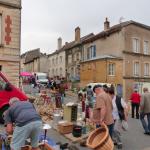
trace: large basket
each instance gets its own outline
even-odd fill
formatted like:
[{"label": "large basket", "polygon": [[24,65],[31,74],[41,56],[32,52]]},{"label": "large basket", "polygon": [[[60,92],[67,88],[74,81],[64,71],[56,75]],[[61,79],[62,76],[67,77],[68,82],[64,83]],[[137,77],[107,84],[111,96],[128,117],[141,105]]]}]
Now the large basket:
[{"label": "large basket", "polygon": [[95,150],[113,150],[114,146],[113,142],[109,134],[108,129],[106,125],[102,125],[102,127],[96,129],[92,132],[91,133],[87,140],[87,146]]}]

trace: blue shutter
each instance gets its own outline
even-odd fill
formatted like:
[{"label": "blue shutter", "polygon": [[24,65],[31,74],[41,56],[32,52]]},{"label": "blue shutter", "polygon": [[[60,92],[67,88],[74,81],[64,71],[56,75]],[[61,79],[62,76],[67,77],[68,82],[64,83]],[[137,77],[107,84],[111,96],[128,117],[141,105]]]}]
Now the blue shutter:
[{"label": "blue shutter", "polygon": [[96,57],[96,45],[94,45],[93,48],[93,57]]}]

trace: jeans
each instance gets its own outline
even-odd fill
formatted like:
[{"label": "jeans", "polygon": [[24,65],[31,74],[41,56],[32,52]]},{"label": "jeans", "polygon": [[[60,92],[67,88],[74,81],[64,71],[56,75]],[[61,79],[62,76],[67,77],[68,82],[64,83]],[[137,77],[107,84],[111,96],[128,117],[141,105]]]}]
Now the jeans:
[{"label": "jeans", "polygon": [[134,118],[134,112],[136,108],[136,118],[139,119],[139,103],[133,103],[132,101],[132,118]]},{"label": "jeans", "polygon": [[114,127],[113,137],[113,141],[117,143],[117,144],[121,144],[122,142],[122,138],[121,134],[122,128],[122,121],[120,119],[116,119],[118,120],[115,120]]},{"label": "jeans", "polygon": [[11,148],[14,150],[21,150],[21,147],[24,146],[25,146],[25,140],[29,138],[31,139],[31,146],[35,148],[38,147],[38,138],[42,128],[42,122],[40,121],[34,121],[32,122],[31,122],[21,127],[16,126],[14,131],[12,140],[11,144]]},{"label": "jeans", "polygon": [[111,125],[107,125],[108,129],[109,129],[109,133],[112,139],[112,137],[114,128],[114,124],[109,124]]},{"label": "jeans", "polygon": [[[144,114],[145,113],[140,113],[140,119],[143,127],[145,131],[145,133],[146,133],[150,132],[150,113]],[[147,116],[147,123],[145,120],[145,116]]]}]

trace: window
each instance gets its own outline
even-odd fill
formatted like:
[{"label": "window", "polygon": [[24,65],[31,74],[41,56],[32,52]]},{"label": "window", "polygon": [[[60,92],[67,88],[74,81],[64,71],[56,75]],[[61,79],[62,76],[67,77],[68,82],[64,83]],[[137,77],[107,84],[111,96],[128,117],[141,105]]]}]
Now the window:
[{"label": "window", "polygon": [[58,73],[58,70],[56,69],[55,74],[57,77]]},{"label": "window", "polygon": [[62,68],[60,68],[60,76],[62,76]]},{"label": "window", "polygon": [[58,64],[58,58],[56,58],[56,64]]},{"label": "window", "polygon": [[134,76],[139,76],[139,62],[135,62],[133,68],[133,72]]},{"label": "window", "polygon": [[72,55],[69,55],[68,58],[68,63],[70,64],[72,61]]},{"label": "window", "polygon": [[54,76],[54,69],[52,69],[52,76]]},{"label": "window", "polygon": [[54,66],[54,59],[52,59],[52,63]]},{"label": "window", "polygon": [[108,67],[108,75],[115,75],[115,64],[114,63],[110,63]]},{"label": "window", "polygon": [[60,56],[60,63],[62,63],[62,56]]},{"label": "window", "polygon": [[144,76],[149,76],[149,63],[145,63],[144,66]]},{"label": "window", "polygon": [[87,51],[87,59],[90,59],[90,48],[88,48]]},{"label": "window", "polygon": [[144,41],[144,54],[148,54],[148,41]]},{"label": "window", "polygon": [[76,60],[79,61],[79,53],[77,53],[76,56]]},{"label": "window", "polygon": [[87,48],[87,59],[91,59],[95,57],[96,57],[96,45],[93,45]]},{"label": "window", "polygon": [[133,52],[138,53],[140,52],[140,48],[139,39],[135,38],[133,40]]},{"label": "window", "polygon": [[51,67],[51,60],[49,60],[49,64]]}]

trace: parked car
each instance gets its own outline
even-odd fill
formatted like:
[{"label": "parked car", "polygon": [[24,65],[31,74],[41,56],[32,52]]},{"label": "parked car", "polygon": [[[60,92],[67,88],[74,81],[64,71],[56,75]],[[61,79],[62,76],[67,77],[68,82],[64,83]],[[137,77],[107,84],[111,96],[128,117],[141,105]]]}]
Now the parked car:
[{"label": "parked car", "polygon": [[26,101],[28,98],[21,90],[17,88],[8,81],[8,80],[2,72],[0,72],[0,122],[2,123],[4,122],[3,117],[3,113],[7,110],[9,106],[9,102],[10,98],[16,97],[20,99],[22,101]]}]

